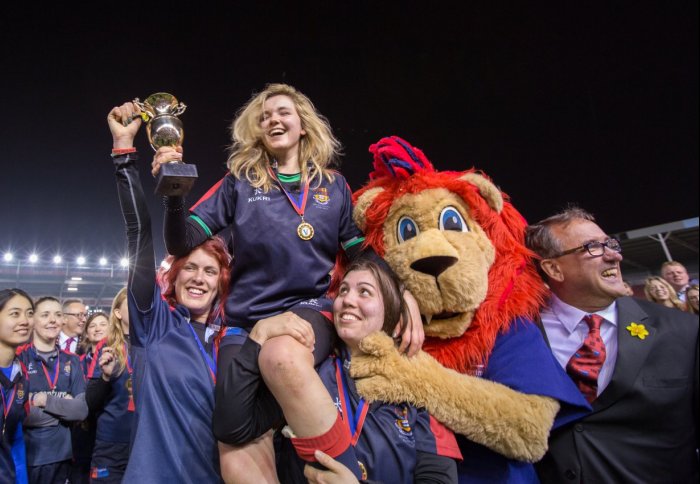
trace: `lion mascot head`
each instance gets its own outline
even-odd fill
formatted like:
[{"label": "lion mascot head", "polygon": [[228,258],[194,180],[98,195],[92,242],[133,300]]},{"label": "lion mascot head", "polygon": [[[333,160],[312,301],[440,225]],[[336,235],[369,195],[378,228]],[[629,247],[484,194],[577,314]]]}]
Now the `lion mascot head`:
[{"label": "lion mascot head", "polygon": [[517,316],[534,317],[543,300],[545,289],[531,261],[533,255],[524,245],[525,220],[486,175],[473,169],[461,172],[437,171],[421,151],[400,138],[392,135],[369,147],[374,159],[370,182],[354,194],[354,220],[365,234],[367,244],[386,260],[416,298],[423,317],[426,340],[423,349],[444,365],[462,373],[469,373],[473,365],[486,364],[498,333],[505,330]]}]

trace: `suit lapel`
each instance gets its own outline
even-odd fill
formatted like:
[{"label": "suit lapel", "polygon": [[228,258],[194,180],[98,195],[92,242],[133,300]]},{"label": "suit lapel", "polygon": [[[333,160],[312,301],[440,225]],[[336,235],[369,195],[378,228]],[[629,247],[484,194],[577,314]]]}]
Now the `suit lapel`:
[{"label": "suit lapel", "polygon": [[[600,410],[612,404],[632,388],[637,376],[654,345],[656,332],[655,323],[631,297],[625,297],[617,300],[618,323],[618,343],[617,358],[611,381],[603,392],[593,403],[594,411]],[[642,324],[649,333],[644,340],[631,334],[627,327],[632,323]]]}]

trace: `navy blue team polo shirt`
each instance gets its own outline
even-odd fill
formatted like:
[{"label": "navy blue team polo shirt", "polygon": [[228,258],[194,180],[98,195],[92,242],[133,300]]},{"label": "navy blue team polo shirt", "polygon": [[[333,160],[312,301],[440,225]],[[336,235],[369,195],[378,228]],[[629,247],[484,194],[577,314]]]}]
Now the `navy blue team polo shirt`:
[{"label": "navy blue team polo shirt", "polygon": [[128,294],[131,352],[133,367],[133,389],[136,408],[131,453],[123,481],[151,483],[220,483],[217,441],[211,431],[214,405],[214,383],[211,373],[189,321],[189,311],[182,305],[172,309],[162,298],[160,290],[156,284],[151,307],[145,311],[139,310],[130,289]]},{"label": "navy blue team polo shirt", "polygon": [[[85,393],[86,385],[82,365],[78,356],[72,353],[59,350],[56,357],[49,358],[48,365],[44,365],[43,361],[37,354],[35,347],[31,343],[20,352],[19,357],[26,368],[32,392],[46,392],[51,395],[63,398],[67,395],[74,396]],[[29,466],[36,466],[64,461],[73,457],[70,427],[61,423],[53,426],[32,428],[25,428],[25,439]]]},{"label": "navy blue team polo shirt", "polygon": [[238,180],[229,173],[208,191],[191,209],[191,215],[204,229],[209,236],[232,226],[234,258],[230,289],[226,305],[227,324],[249,329],[259,320],[285,311],[301,301],[324,296],[330,282],[329,273],[334,266],[337,253],[341,247],[346,249],[364,240],[361,233],[352,220],[352,208],[351,191],[342,175],[335,173],[334,182],[324,179],[317,188],[310,185],[304,220],[312,225],[315,233],[311,240],[302,240],[296,233],[301,219],[283,191],[274,188],[267,192],[254,188],[245,180]]},{"label": "navy blue team polo shirt", "polygon": [[[461,455],[454,434],[433,418],[423,409],[419,409],[406,403],[396,405],[388,403],[374,402],[369,407],[355,447],[356,457],[364,466],[368,473],[367,479],[374,482],[413,483],[418,451],[444,456],[460,461]],[[339,411],[342,413],[341,397],[337,379],[337,366],[338,357],[332,356],[322,363],[319,369],[319,375]],[[347,384],[346,389],[353,412],[357,411],[360,398],[346,365],[341,366]],[[344,422],[349,416],[343,416]]]},{"label": "navy blue team polo shirt", "polygon": [[0,371],[0,386],[2,390],[0,397],[3,401],[0,405],[0,428],[2,432],[0,440],[0,484],[12,484],[16,483],[16,477],[20,477],[19,482],[27,477],[26,464],[20,469],[15,468],[15,460],[24,461],[25,455],[22,431],[22,422],[26,415],[26,405],[29,392],[28,382],[19,359],[15,358],[10,369],[9,379],[4,373]]}]

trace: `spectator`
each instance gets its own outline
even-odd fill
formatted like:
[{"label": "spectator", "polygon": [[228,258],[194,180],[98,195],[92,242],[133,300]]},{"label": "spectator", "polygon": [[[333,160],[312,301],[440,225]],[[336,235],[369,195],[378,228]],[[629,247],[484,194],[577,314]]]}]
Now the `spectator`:
[{"label": "spectator", "polygon": [[3,431],[0,435],[0,484],[27,484],[26,452],[23,434],[23,421],[26,415],[26,404],[28,400],[28,381],[26,372],[16,354],[17,348],[26,343],[31,337],[33,321],[34,304],[29,295],[20,289],[1,289],[0,294],[0,398],[2,398],[2,411],[0,415],[0,427]]},{"label": "spectator", "polygon": [[65,483],[71,473],[73,453],[71,435],[71,423],[83,421],[87,416],[88,410],[84,399],[85,381],[78,355],[60,350],[56,342],[63,320],[61,304],[54,297],[43,297],[36,301],[32,343],[20,350],[19,357],[27,369],[30,387],[30,411],[25,421],[27,454],[30,483]]},{"label": "spectator", "polygon": [[661,275],[674,289],[678,298],[685,303],[685,291],[689,284],[689,275],[684,265],[676,261],[667,261],[662,264],[661,269]]},{"label": "spectator", "polygon": [[91,355],[90,360],[94,354],[94,350],[99,342],[108,335],[109,323],[109,317],[103,312],[95,312],[89,316],[86,322],[85,329],[85,337],[81,339],[78,350],[83,356],[87,355]]},{"label": "spectator", "polygon": [[58,342],[61,349],[73,353],[80,354],[79,343],[84,330],[87,319],[87,312],[86,307],[80,299],[68,299],[63,302],[63,325],[61,329]]},{"label": "spectator", "polygon": [[129,319],[126,287],[117,293],[112,303],[108,336],[98,347],[96,356],[102,364],[93,364],[88,371],[88,384],[86,394],[86,400],[91,413],[96,416],[96,439],[91,464],[91,477],[93,483],[121,483],[125,473],[129,456],[129,444],[135,409],[132,391],[132,371],[128,334]]},{"label": "spectator", "polygon": [[698,300],[699,292],[699,288],[698,284],[691,284],[686,291],[686,306],[687,311],[693,314],[697,314],[700,312],[698,308],[699,305]]},{"label": "spectator", "polygon": [[647,300],[663,305],[667,307],[681,310],[685,310],[685,304],[677,297],[673,286],[660,276],[650,276],[645,281],[645,285],[644,290]]},{"label": "spectator", "polygon": [[592,413],[551,433],[548,452],[537,467],[542,482],[698,482],[698,427],[697,423],[698,393],[698,317],[626,296],[620,273],[621,249],[619,241],[606,235],[587,212],[577,208],[571,208],[528,227],[527,245],[540,256],[539,266],[552,292],[548,306],[541,311],[543,327],[555,356],[590,401],[593,409]]},{"label": "spectator", "polygon": [[625,295],[629,296],[633,296],[634,295],[634,291],[632,287],[628,281],[627,280],[623,280],[623,284],[626,290],[626,291]]}]

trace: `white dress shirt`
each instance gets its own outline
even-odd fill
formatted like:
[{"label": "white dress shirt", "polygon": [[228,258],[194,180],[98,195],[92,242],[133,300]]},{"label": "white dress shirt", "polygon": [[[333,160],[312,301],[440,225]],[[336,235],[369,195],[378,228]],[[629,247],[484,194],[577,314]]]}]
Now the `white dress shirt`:
[{"label": "white dress shirt", "polygon": [[[58,343],[61,350],[66,350],[65,346],[66,342],[69,338],[69,337],[61,331],[59,335],[59,341]],[[70,345],[68,351],[73,352],[71,353],[76,353],[79,341],[79,337],[73,337],[73,340]]]},{"label": "white dress shirt", "polygon": [[552,294],[548,306],[541,310],[541,320],[553,354],[564,370],[572,356],[582,345],[589,332],[589,328],[583,318],[590,314],[599,314],[604,320],[601,326],[600,333],[606,348],[606,358],[599,375],[597,395],[600,395],[610,382],[615,366],[617,355],[617,330],[618,320],[615,301],[608,307],[594,313],[588,313],[563,302],[556,295]]}]

